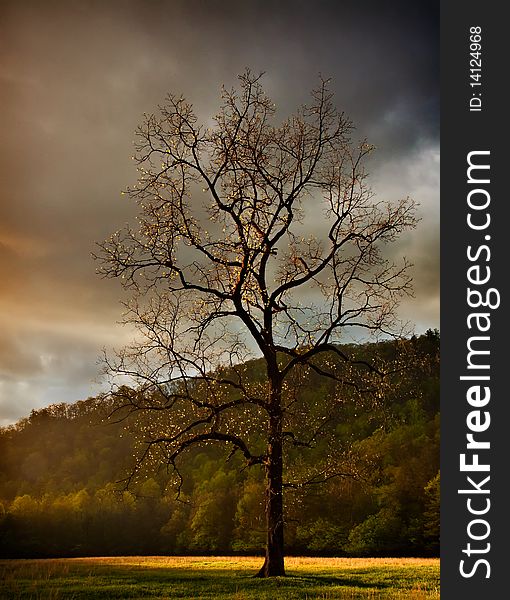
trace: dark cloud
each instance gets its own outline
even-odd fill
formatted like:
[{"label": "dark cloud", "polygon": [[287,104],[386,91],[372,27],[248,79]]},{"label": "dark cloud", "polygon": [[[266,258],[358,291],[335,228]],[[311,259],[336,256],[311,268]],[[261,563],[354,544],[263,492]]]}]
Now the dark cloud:
[{"label": "dark cloud", "polygon": [[366,137],[379,148],[370,166],[375,191],[388,199],[410,194],[421,203],[423,220],[416,234],[403,240],[395,255],[404,251],[415,264],[416,299],[402,307],[421,329],[438,324],[438,2],[245,1],[143,0],[16,2],[12,0],[0,4],[0,83],[2,91],[0,181],[0,275],[2,282],[0,322],[4,334],[0,350],[0,412],[9,421],[46,402],[77,399],[97,390],[91,382],[97,372],[96,359],[102,345],[113,345],[126,335],[113,325],[120,316],[118,285],[98,279],[90,255],[95,243],[134,217],[134,207],[119,192],[136,179],[131,161],[133,133],[144,112],[152,112],[168,91],[185,94],[205,120],[217,111],[221,83],[231,86],[245,67],[266,72],[264,83],[284,116],[306,100],[320,73],[331,78],[338,106],[354,120],[357,136]]}]

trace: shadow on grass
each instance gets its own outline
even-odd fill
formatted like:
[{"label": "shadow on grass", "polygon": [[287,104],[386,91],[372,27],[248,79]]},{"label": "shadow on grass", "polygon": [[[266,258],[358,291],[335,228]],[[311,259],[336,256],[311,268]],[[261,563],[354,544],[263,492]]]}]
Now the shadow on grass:
[{"label": "shadow on grass", "polygon": [[[245,569],[233,569],[227,572],[223,569],[200,567],[189,569],[175,566],[163,567],[156,567],[130,564],[122,565],[105,565],[97,564],[93,567],[96,576],[101,576],[101,571],[104,576],[112,577],[118,576],[120,580],[141,582],[145,581],[163,584],[183,584],[191,582],[209,585],[214,584],[242,584],[248,588],[258,589],[265,584],[288,588],[331,587],[337,586],[367,588],[386,588],[392,585],[391,581],[365,570],[357,570],[353,573],[344,573],[339,576],[329,574],[303,574],[290,571],[285,577],[260,578],[255,576],[257,572]],[[81,566],[87,571],[86,564]]]},{"label": "shadow on grass", "polygon": [[[368,581],[363,580],[366,574],[344,574],[337,576],[326,574],[302,574],[290,573],[285,577],[278,577],[263,579],[254,577],[254,573],[250,571],[233,570],[227,573],[221,570],[204,568],[188,570],[174,567],[170,568],[135,568],[126,566],[121,568],[116,567],[115,575],[120,579],[138,586],[148,585],[152,588],[158,587],[162,592],[171,587],[171,592],[166,591],[170,598],[189,598],[191,589],[196,597],[216,599],[223,597],[243,597],[242,592],[251,598],[277,598],[277,589],[286,594],[294,593],[293,597],[305,597],[306,592],[325,593],[336,588],[347,588],[381,590],[391,587],[392,583],[371,575]],[[111,577],[115,573],[105,568],[105,573]]]},{"label": "shadow on grass", "polygon": [[391,582],[382,580],[378,580],[364,581],[361,575],[349,577],[343,576],[319,575],[301,575],[289,574],[283,579],[287,582],[295,581],[307,586],[324,587],[334,587],[338,586],[347,587],[370,588],[384,588],[391,587]]}]

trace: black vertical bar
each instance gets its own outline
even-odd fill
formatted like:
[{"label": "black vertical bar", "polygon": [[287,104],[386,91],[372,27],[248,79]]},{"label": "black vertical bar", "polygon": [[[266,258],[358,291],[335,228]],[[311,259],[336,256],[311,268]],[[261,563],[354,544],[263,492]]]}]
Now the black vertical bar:
[{"label": "black vertical bar", "polygon": [[[487,599],[509,597],[506,581],[509,573],[508,556],[510,494],[507,490],[510,473],[510,394],[505,383],[505,376],[510,366],[506,340],[509,330],[505,316],[508,296],[508,242],[510,238],[506,217],[510,194],[505,185],[509,153],[507,111],[503,107],[508,69],[505,58],[509,53],[507,44],[510,37],[503,2],[445,0],[441,6],[441,334],[442,356],[441,385],[442,434],[441,464],[442,494],[441,517],[441,599],[454,600]],[[478,386],[483,395],[486,387],[490,387],[490,399],[484,407],[469,405],[467,398],[469,388]],[[487,369],[467,368],[468,340],[473,335],[490,339],[472,340],[471,348],[489,350],[491,354],[473,355],[471,362],[488,365]],[[479,464],[490,466],[490,471],[461,471],[461,454],[469,465],[477,453]],[[469,307],[467,288],[477,289],[489,306]],[[468,182],[468,154],[473,151],[486,153],[471,156],[473,161],[491,168],[471,171],[476,182]],[[467,449],[469,432],[476,441],[490,441],[490,448]],[[484,284],[468,282],[468,269],[476,264],[481,270],[471,270],[471,279],[484,279],[490,273],[490,280]],[[484,199],[491,202],[485,210],[469,208],[468,195],[474,190],[470,201],[481,206]],[[490,214],[490,224],[482,229],[474,229],[467,224],[469,212],[475,225],[482,226]],[[473,313],[484,313],[489,317],[480,317],[478,323],[490,329],[479,332]],[[462,376],[489,376],[490,380],[461,380]],[[477,28],[480,28],[480,56],[476,55]],[[490,425],[484,431],[472,432],[468,424],[483,430],[490,415]],[[471,260],[467,255],[471,245]],[[487,177],[491,183],[482,183]]]}]

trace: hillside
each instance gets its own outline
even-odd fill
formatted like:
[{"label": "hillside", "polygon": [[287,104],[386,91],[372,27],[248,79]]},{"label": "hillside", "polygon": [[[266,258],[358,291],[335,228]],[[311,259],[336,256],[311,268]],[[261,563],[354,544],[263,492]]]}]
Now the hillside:
[{"label": "hillside", "polygon": [[[106,396],[68,404],[60,404],[36,411],[12,426],[0,429],[0,555],[4,557],[198,553],[255,553],[263,550],[264,538],[263,504],[264,488],[261,468],[243,469],[235,456],[226,462],[227,452],[211,445],[186,454],[182,466],[184,485],[181,497],[177,500],[171,474],[161,468],[148,472],[126,489],[118,482],[129,473],[138,450],[143,418],[109,419],[114,402]],[[287,458],[287,475],[294,480],[305,480],[313,466],[324,460],[337,462],[343,475],[333,477],[322,485],[288,487],[286,494],[286,546],[290,554],[357,555],[436,555],[439,548],[439,334],[431,331],[422,336],[399,342],[384,342],[359,347],[356,351],[363,358],[383,357],[395,372],[383,395],[365,402],[346,392],[336,408],[334,421],[328,425],[328,441],[319,439],[313,450],[303,453],[290,449]],[[298,386],[298,404],[308,406],[325,401],[334,392],[333,383],[316,375]],[[261,377],[260,362],[254,361],[246,366],[255,377]]]}]

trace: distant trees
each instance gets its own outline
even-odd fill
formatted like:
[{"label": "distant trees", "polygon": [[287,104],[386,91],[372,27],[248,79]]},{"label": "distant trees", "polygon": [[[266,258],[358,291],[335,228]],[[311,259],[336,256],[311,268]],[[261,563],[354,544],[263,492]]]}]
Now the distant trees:
[{"label": "distant trees", "polygon": [[[133,484],[131,491],[122,491],[115,482],[129,469],[136,442],[129,429],[136,431],[143,426],[145,414],[133,415],[127,422],[102,422],[110,409],[104,404],[109,400],[92,398],[74,405],[57,405],[36,412],[16,425],[0,430],[0,556],[39,556],[132,554],[261,552],[265,546],[264,475],[260,469],[242,470],[243,458],[235,456],[226,464],[220,447],[193,448],[183,459],[180,466],[184,479],[181,502],[176,501],[164,470]],[[287,547],[295,554],[350,555],[437,555],[439,538],[439,339],[434,333],[403,342],[385,342],[359,350],[368,356],[383,355],[389,368],[395,370],[405,355],[408,368],[392,375],[392,393],[375,406],[361,406],[347,400],[340,407],[331,426],[340,445],[350,446],[352,464],[364,477],[333,478],[321,486],[290,487],[285,497]],[[330,447],[319,444],[307,454],[289,453],[287,463],[295,478],[302,478],[327,457]],[[335,381],[318,389],[313,377],[298,389],[298,403],[333,393]],[[27,479],[26,458],[37,454],[43,470]],[[247,364],[247,379],[259,378],[261,361]],[[331,354],[331,362],[342,360]],[[263,444],[264,431],[257,442]]]},{"label": "distant trees", "polygon": [[[247,72],[240,77],[240,89],[223,91],[223,103],[211,128],[200,125],[191,105],[181,97],[170,95],[158,115],[148,115],[137,133],[138,183],[128,191],[140,208],[139,228],[122,230],[101,246],[102,269],[105,276],[121,278],[124,286],[134,292],[125,319],[139,330],[136,342],[107,363],[111,374],[137,381],[136,392],[120,386],[114,393],[125,410],[152,412],[143,432],[147,445],[141,460],[168,464],[180,479],[180,458],[195,445],[224,444],[243,457],[247,466],[262,465],[265,475],[266,553],[260,576],[284,575],[284,486],[314,485],[337,475],[337,462],[326,459],[298,482],[287,480],[283,468],[288,455],[317,444],[348,387],[362,394],[374,389],[383,374],[381,368],[337,346],[346,330],[393,334],[397,325],[395,310],[400,298],[411,290],[407,262],[397,266],[385,258],[381,248],[415,225],[414,204],[407,197],[394,203],[376,201],[367,183],[363,162],[372,149],[368,144],[351,142],[352,123],[337,111],[325,80],[312,92],[312,102],[277,126],[273,121],[275,106],[261,86],[260,77]],[[337,382],[335,392],[320,402],[299,402],[296,390],[313,374]],[[248,381],[244,365],[250,356],[261,356],[264,376],[258,381]],[[334,354],[342,360],[334,365],[325,357]]]}]

